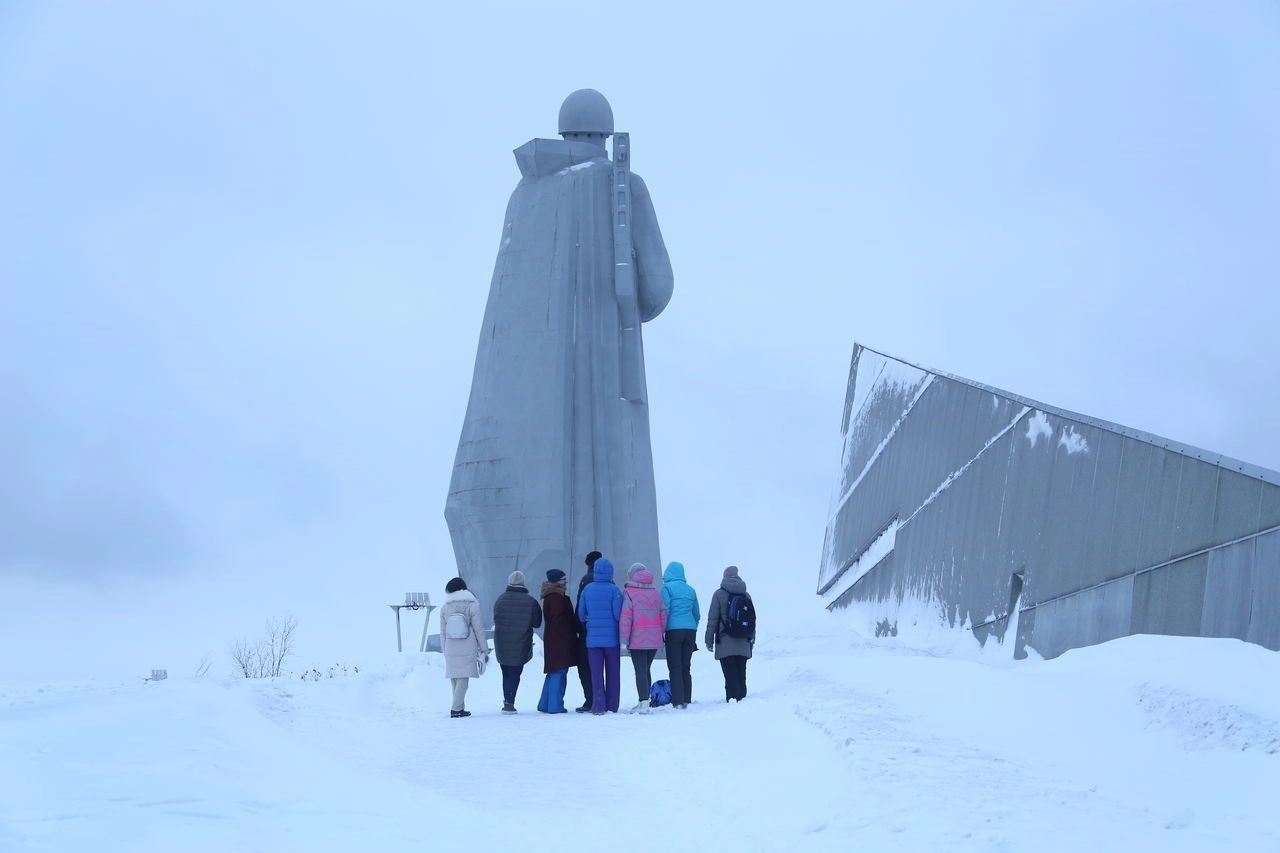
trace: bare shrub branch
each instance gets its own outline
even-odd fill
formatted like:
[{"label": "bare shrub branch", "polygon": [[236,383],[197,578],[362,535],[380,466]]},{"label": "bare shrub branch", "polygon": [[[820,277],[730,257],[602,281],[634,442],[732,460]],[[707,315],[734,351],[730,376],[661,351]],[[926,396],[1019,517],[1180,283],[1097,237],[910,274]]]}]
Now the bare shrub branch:
[{"label": "bare shrub branch", "polygon": [[258,645],[251,643],[246,639],[242,638],[228,643],[228,651],[236,668],[245,679],[260,677]]},{"label": "bare shrub branch", "polygon": [[271,620],[266,625],[263,645],[266,675],[272,677],[279,677],[285,660],[293,653],[294,635],[297,625],[297,619],[290,614],[279,621]]},{"label": "bare shrub branch", "polygon": [[263,636],[254,643],[242,638],[229,644],[228,651],[237,669],[244,678],[280,677],[286,659],[293,654],[297,621],[294,616],[288,615],[280,620],[270,620],[266,623]]}]

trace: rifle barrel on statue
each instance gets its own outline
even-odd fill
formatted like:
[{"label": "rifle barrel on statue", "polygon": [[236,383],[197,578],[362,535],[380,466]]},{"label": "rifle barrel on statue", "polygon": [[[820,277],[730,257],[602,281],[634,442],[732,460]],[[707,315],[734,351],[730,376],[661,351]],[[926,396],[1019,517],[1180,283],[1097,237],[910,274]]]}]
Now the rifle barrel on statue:
[{"label": "rifle barrel on statue", "polygon": [[634,402],[645,402],[644,388],[643,357],[631,221],[630,158],[628,133],[616,133],[613,138],[613,217],[615,294],[619,304],[621,392],[622,398]]}]

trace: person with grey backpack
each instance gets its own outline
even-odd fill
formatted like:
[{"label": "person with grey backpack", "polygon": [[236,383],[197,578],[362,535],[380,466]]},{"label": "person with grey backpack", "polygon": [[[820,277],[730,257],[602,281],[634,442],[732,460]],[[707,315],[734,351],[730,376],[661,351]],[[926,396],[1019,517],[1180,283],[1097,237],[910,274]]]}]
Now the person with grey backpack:
[{"label": "person with grey backpack", "polygon": [[461,577],[455,577],[447,583],[445,603],[440,607],[441,646],[445,659],[445,676],[451,680],[452,688],[451,718],[464,718],[472,715],[465,708],[465,696],[471,679],[482,675],[490,653],[478,602]]}]

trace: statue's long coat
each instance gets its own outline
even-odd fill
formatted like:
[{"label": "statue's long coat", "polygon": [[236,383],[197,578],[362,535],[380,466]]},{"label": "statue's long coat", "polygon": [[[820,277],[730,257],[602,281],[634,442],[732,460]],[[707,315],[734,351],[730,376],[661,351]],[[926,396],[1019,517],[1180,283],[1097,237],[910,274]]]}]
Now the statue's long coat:
[{"label": "statue's long coat", "polygon": [[[458,567],[486,611],[516,568],[539,581],[549,567],[564,570],[574,579],[584,572],[583,556],[599,549],[620,567],[639,561],[659,571],[657,515],[647,402],[621,400],[619,310],[614,290],[611,186],[612,166],[604,149],[578,142],[535,139],[514,152],[523,176],[509,202],[480,336],[470,397],[445,509]],[[647,188],[640,177],[631,175],[633,241],[640,317],[648,321],[661,312],[670,299],[674,280]]]}]

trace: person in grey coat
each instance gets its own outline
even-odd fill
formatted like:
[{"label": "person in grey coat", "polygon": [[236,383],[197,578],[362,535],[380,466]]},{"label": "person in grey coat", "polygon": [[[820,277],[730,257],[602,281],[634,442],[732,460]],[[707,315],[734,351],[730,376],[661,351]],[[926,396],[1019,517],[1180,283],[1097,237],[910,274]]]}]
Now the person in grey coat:
[{"label": "person in grey coat", "polygon": [[532,639],[534,631],[542,625],[542,610],[537,600],[529,594],[523,572],[517,570],[509,575],[507,588],[497,599],[494,606],[494,647],[503,677],[503,713],[516,713],[515,699],[524,665],[532,658]]},{"label": "person in grey coat", "polygon": [[755,639],[754,626],[748,637],[731,636],[724,632],[731,597],[741,594],[751,601],[745,582],[739,577],[739,569],[735,566],[729,566],[724,570],[722,583],[711,598],[704,641],[708,650],[714,651],[716,660],[720,662],[725,682],[726,701],[740,701],[746,697],[746,664],[752,655]]},{"label": "person in grey coat", "polygon": [[441,640],[445,661],[445,676],[451,680],[452,692],[451,718],[465,718],[471,715],[465,708],[465,697],[471,678],[479,677],[481,659],[487,661],[490,652],[478,602],[461,577],[455,577],[447,583],[445,601],[439,612]]}]

